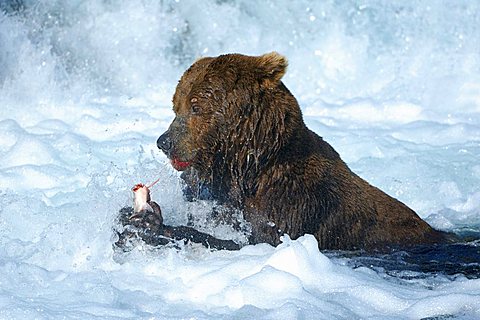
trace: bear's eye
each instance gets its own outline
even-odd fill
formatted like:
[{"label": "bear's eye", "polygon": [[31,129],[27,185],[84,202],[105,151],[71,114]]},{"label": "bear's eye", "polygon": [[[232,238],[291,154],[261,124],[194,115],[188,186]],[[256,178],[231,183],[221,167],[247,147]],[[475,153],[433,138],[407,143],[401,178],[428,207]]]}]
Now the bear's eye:
[{"label": "bear's eye", "polygon": [[194,104],[191,106],[191,110],[193,114],[199,114],[201,110],[201,108],[198,104]]},{"label": "bear's eye", "polygon": [[193,98],[190,100],[191,104],[191,110],[192,114],[199,114],[201,112],[201,108],[199,104],[198,103],[197,104],[198,100],[197,98]]}]

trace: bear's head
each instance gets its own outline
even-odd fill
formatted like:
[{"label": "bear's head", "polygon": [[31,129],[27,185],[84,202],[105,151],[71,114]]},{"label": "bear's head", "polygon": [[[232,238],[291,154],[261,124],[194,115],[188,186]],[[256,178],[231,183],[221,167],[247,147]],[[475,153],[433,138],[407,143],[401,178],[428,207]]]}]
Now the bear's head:
[{"label": "bear's head", "polygon": [[300,109],[294,97],[280,80],[286,71],[287,60],[275,51],[261,56],[249,56],[233,54],[202,58],[195,62],[182,76],[177,86],[173,99],[173,107],[175,118],[166,132],[160,136],[157,142],[158,147],[166,153],[175,169],[182,171],[191,166],[202,174],[210,175],[214,167],[223,174],[245,174],[249,168],[256,167],[268,161],[269,157],[274,154],[302,122]]}]

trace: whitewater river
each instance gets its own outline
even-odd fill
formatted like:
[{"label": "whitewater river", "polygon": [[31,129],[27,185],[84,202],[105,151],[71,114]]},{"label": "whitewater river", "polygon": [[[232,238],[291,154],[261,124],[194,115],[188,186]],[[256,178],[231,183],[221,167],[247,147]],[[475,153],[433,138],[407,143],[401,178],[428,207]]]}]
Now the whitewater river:
[{"label": "whitewater river", "polygon": [[171,98],[180,75],[198,57],[233,52],[257,55],[275,50],[289,58],[289,69],[283,80],[301,104],[307,125],[335,147],[354,172],[416,210],[421,217],[438,229],[476,236],[480,233],[480,2],[476,1],[193,1],[128,0],[122,1],[0,1],[0,319],[424,319],[480,319],[479,242],[470,242],[469,248],[478,254],[452,271],[434,272],[406,264],[404,256],[370,258],[318,250],[315,239],[308,235],[293,241],[287,237],[277,249],[268,245],[247,246],[237,252],[215,251],[195,246],[153,249],[141,244],[127,254],[113,252],[115,218],[119,208],[132,203],[130,188],[136,183],[161,180],[152,190],[152,197],[161,205],[166,224],[185,224],[192,216],[203,229],[221,237],[236,237],[228,226],[214,225],[209,219],[210,203],[188,203],[183,199],[179,177],[154,143],[172,120]]}]

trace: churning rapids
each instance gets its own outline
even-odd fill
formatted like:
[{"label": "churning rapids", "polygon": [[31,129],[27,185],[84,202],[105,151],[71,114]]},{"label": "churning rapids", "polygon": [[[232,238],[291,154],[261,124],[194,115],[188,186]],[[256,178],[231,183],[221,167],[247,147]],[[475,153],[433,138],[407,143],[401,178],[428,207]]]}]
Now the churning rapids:
[{"label": "churning rapids", "polygon": [[[0,319],[240,319],[476,319],[480,318],[480,245],[478,241],[480,229],[480,3],[476,1],[280,1],[180,0],[80,1],[14,0],[0,3]],[[462,235],[468,242],[463,244],[417,248],[388,255],[367,256],[361,253],[319,252],[314,238],[308,235],[292,241],[287,236],[277,249],[267,245],[246,246],[238,252],[214,251],[193,245],[152,248],[140,244],[128,253],[113,253],[112,244],[116,239],[112,231],[118,209],[132,203],[130,188],[136,183],[162,179],[152,190],[152,197],[161,205],[166,224],[181,225],[192,219],[204,230],[220,237],[241,237],[227,226],[214,224],[209,216],[210,203],[184,201],[179,178],[154,143],[172,120],[171,97],[180,75],[197,57],[232,52],[256,55],[276,50],[289,58],[289,69],[283,80],[299,101],[308,126],[335,147],[352,169],[369,182],[409,205],[434,227]]]}]

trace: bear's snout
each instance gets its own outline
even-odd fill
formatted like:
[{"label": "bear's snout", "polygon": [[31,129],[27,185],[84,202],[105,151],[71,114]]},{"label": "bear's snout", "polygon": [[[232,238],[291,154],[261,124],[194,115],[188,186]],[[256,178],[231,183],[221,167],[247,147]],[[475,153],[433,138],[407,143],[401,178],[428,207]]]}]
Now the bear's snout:
[{"label": "bear's snout", "polygon": [[172,139],[171,141],[169,130],[168,130],[160,136],[157,141],[157,147],[160,149],[169,157],[171,156],[172,144]]}]

